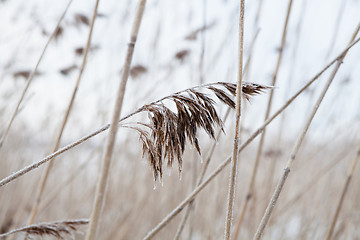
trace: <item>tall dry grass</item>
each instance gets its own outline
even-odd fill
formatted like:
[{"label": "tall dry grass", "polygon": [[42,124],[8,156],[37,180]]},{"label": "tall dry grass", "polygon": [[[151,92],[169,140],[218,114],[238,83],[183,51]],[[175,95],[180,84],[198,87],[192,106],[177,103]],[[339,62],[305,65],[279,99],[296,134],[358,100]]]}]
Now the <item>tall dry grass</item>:
[{"label": "tall dry grass", "polygon": [[[190,1],[182,3],[190,9],[189,14],[179,7],[169,12],[172,2],[152,3],[141,0],[136,4],[131,2],[108,9],[96,0],[93,14],[71,13],[70,1],[51,34],[44,37],[47,41],[34,68],[29,71],[15,71],[11,77],[27,76],[27,82],[16,82],[26,90],[10,92],[13,106],[0,106],[1,121],[3,125],[0,152],[0,239],[7,239],[226,239],[357,239],[360,235],[358,228],[360,193],[356,185],[359,181],[358,119],[353,119],[335,128],[330,123],[341,117],[342,109],[328,107],[340,104],[354,107],[349,93],[356,90],[354,58],[358,50],[357,28],[348,47],[342,40],[343,26],[337,22],[328,48],[317,48],[326,54],[326,64],[317,66],[317,74],[304,68],[304,76],[298,76],[296,69],[312,55],[300,60],[303,45],[299,28],[304,29],[310,2],[298,13],[299,3],[290,1],[276,12],[283,19],[272,29],[277,48],[268,69],[257,60],[263,56],[263,30],[269,1],[230,3],[203,2],[198,6]],[[58,71],[67,80],[80,67],[75,88],[69,88],[70,104],[64,106],[66,116],[49,111],[47,125],[43,125],[39,133],[34,134],[30,126],[31,116],[26,114],[26,109],[35,109],[30,98],[24,98],[29,90],[39,88],[50,71],[39,68],[39,63],[46,64],[49,44],[55,38],[54,49],[61,52],[62,42],[76,40],[72,27],[88,38],[88,42],[75,49],[77,59]],[[105,40],[104,29],[112,29],[121,26],[121,35],[127,35],[126,40],[114,41],[121,50],[111,49],[117,57],[106,60],[100,57],[112,40]],[[95,106],[88,96],[90,80],[98,74],[102,80],[95,83],[95,94],[108,99]],[[212,18],[215,4],[218,9],[232,6],[228,21]],[[181,21],[186,22],[186,33],[182,38],[180,46],[167,44],[182,28]],[[173,35],[163,34],[175,23],[167,20],[173,17],[178,21]],[[40,169],[50,162],[52,165],[39,183]],[[343,6],[337,11],[340,20],[350,10]],[[188,29],[197,14],[201,16],[197,27]],[[109,68],[107,77],[99,74],[101,65]],[[43,152],[49,150],[49,145],[54,144],[53,152],[43,158]],[[239,32],[233,27],[234,19],[240,19]],[[272,75],[267,79],[255,79],[265,72]],[[294,118],[305,123],[302,129],[294,123]],[[88,105],[95,114],[90,117],[84,107]],[[278,186],[273,186],[273,178],[279,176],[280,180]],[[348,77],[341,82],[341,71],[346,72]],[[116,39],[118,29],[112,31],[111,38]],[[120,15],[114,26],[111,17]],[[57,118],[63,119],[62,124],[53,124]],[[225,36],[213,35],[221,29]],[[280,95],[286,87],[285,101]],[[118,92],[111,91],[118,84]],[[276,187],[272,198],[268,195]],[[284,80],[285,74],[293,78]],[[4,77],[0,85],[6,86]],[[322,139],[315,134],[321,131]],[[65,97],[57,102],[67,102]],[[56,139],[48,132],[55,132]],[[238,53],[232,48],[238,45]],[[111,72],[115,64],[116,74]],[[253,23],[256,29],[248,28]],[[81,78],[87,81],[80,85]],[[298,39],[292,37],[295,31]]]}]

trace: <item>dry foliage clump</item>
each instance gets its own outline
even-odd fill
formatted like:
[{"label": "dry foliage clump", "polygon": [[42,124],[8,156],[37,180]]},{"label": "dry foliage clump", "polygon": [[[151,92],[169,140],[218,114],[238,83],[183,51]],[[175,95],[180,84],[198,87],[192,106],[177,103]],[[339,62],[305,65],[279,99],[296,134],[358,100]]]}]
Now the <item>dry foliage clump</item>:
[{"label": "dry foliage clump", "polygon": [[69,66],[61,69],[59,71],[62,75],[66,76],[68,75],[73,71],[79,67],[75,64],[73,64]]},{"label": "dry foliage clump", "polygon": [[193,31],[184,38],[187,40],[192,41],[196,40],[199,34],[200,33],[201,33],[209,29],[213,28],[216,24],[216,22],[214,21],[208,25],[205,25]]},{"label": "dry foliage clump", "polygon": [[59,28],[58,26],[54,35],[55,42],[57,42],[61,36],[62,36],[64,31],[63,27],[59,26]]},{"label": "dry foliage clump", "polygon": [[73,239],[75,239],[73,232],[74,232],[78,231],[78,227],[84,225],[88,224],[89,221],[86,219],[81,219],[79,220],[68,220],[59,222],[47,223],[32,225],[21,228],[2,234],[0,234],[0,238],[6,237],[12,234],[17,233],[23,233],[27,234],[27,237],[36,236],[44,237],[45,235],[49,235],[55,237],[59,239],[65,239],[64,237],[65,235],[69,236]]},{"label": "dry foliage clump", "polygon": [[[190,144],[201,154],[197,133],[199,128],[204,130],[212,139],[215,139],[215,126],[219,127],[223,130],[223,123],[218,114],[215,108],[215,100],[208,95],[200,91],[202,89],[210,90],[221,102],[235,109],[235,103],[233,98],[236,94],[236,84],[222,82],[218,82],[184,90],[171,95],[142,107],[138,112],[147,112],[151,124],[136,123],[137,126],[129,125],[125,126],[137,130],[140,134],[140,138],[143,148],[143,156],[147,157],[153,170],[155,180],[162,178],[163,170],[163,162],[167,159],[167,165],[171,167],[174,161],[177,160],[179,173],[181,172],[182,166],[182,156],[184,152],[186,140],[189,140]],[[243,83],[242,89],[244,99],[249,100],[251,96],[259,94],[270,87],[252,83]],[[176,108],[176,113],[164,104],[164,100],[169,100],[175,104]]]},{"label": "dry foliage clump", "polygon": [[142,65],[138,64],[138,65],[133,66],[130,71],[130,76],[134,79],[139,77],[146,73],[148,71],[146,67]]},{"label": "dry foliage clump", "polygon": [[[78,47],[74,49],[74,51],[77,56],[81,56],[84,52],[84,47]],[[99,48],[99,46],[98,45],[95,45],[91,46],[89,50],[92,51],[98,50]]]},{"label": "dry foliage clump", "polygon": [[88,17],[83,14],[79,13],[76,13],[74,19],[75,17],[75,25],[78,26],[81,24],[87,25],[88,26],[90,25],[90,21]]},{"label": "dry foliage clump", "polygon": [[175,55],[175,59],[176,59],[181,62],[183,62],[185,59],[190,53],[190,51],[186,49],[178,51]]},{"label": "dry foliage clump", "polygon": [[[21,70],[17,71],[13,73],[13,77],[16,78],[22,77],[26,79],[28,79],[31,73],[31,70]],[[35,76],[40,76],[42,73],[38,71],[36,71],[34,75]]]}]

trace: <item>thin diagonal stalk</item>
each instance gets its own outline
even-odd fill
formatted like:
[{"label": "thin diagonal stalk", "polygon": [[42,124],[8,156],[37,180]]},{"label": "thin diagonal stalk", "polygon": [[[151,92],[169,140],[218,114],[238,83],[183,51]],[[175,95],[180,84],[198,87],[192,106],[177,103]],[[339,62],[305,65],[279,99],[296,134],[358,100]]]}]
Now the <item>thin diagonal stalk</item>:
[{"label": "thin diagonal stalk", "polygon": [[[204,67],[203,69],[204,61],[205,50],[206,36],[206,32],[208,31],[202,31],[201,34],[201,49],[199,65],[200,79],[200,84],[203,84],[204,80]],[[202,3],[202,13],[203,21],[202,25],[205,27],[206,27],[207,21],[206,10],[207,12],[207,0],[203,0]]]},{"label": "thin diagonal stalk", "polygon": [[327,240],[331,240],[340,211],[347,192],[352,178],[358,161],[359,161],[360,157],[360,144],[356,155],[349,169],[349,170],[346,181],[345,182],[342,193],[333,218],[330,226],[329,231],[327,235]]},{"label": "thin diagonal stalk", "polygon": [[[289,174],[293,163],[296,158],[298,152],[313,119],[326,93],[337,73],[337,72],[341,65],[343,60],[347,53],[347,51],[337,60],[337,64],[331,74],[329,79],[315,104],[313,109],[300,134],[296,142],[288,160],[279,181],[277,186],[271,198],[256,232],[253,239],[259,240],[262,236],[266,226],[271,216],[273,210],[275,206],[280,195],[287,178]],[[355,38],[359,30],[360,24],[359,24],[350,42],[351,43]]]},{"label": "thin diagonal stalk", "polygon": [[335,22],[335,26],[332,38],[331,37],[331,41],[330,46],[325,59],[329,58],[331,54],[337,39],[337,37],[339,34],[340,24],[342,19],[345,14],[344,13],[345,7],[347,3],[347,1],[345,0],[343,1],[341,1],[340,4],[339,11]]},{"label": "thin diagonal stalk", "polygon": [[[245,200],[240,217],[243,218],[247,209],[248,203],[251,200],[254,193],[254,187],[257,175],[260,159],[262,155],[265,138],[266,130],[262,132],[260,137],[259,144],[257,149],[256,156],[250,182],[249,183],[248,191],[245,197]],[[282,35],[281,42],[278,54],[277,62],[272,78],[272,86],[276,85],[278,73],[280,68],[286,41],[287,31],[288,24],[292,8],[293,0],[289,0],[286,18],[284,23]],[[273,88],[270,92],[268,103],[266,110],[265,117],[265,121],[269,117],[272,105],[273,98],[274,92]],[[240,220],[240,226],[241,228],[242,218]]]},{"label": "thin diagonal stalk", "polygon": [[[268,119],[264,122],[262,126],[257,129],[239,148],[239,153],[253,141],[277,116],[281,113],[302,93],[309,87],[327,70],[336,62],[342,57],[344,53],[350,49],[353,46],[360,41],[360,37],[348,47],[335,59],[325,67],[297,92],[277,111]],[[229,156],[225,161],[218,166],[218,168],[213,171],[198,187],[194,189],[192,193],[171,212],[156,226],[150,231],[147,234],[143,239],[146,240],[153,238],[158,232],[180,212],[181,212],[184,207],[191,202],[200,191],[219,173],[223,170],[226,165],[230,163],[231,157]]]},{"label": "thin diagonal stalk", "polygon": [[238,155],[238,150],[240,139],[239,129],[240,129],[241,106],[242,92],[242,85],[243,73],[242,75],[243,67],[243,52],[244,30],[244,18],[245,0],[240,0],[240,5],[239,28],[239,55],[238,78],[236,100],[236,105],[235,128],[235,132],[233,148],[233,154],[231,160],[231,168],[229,178],[229,187],[228,194],[227,211],[225,223],[224,238],[226,240],[230,240],[231,231],[231,227],[233,215],[233,206],[235,197],[236,175],[237,171]]},{"label": "thin diagonal stalk", "polygon": [[53,31],[45,45],[35,66],[31,73],[23,90],[19,100],[12,115],[5,131],[0,140],[0,150],[6,138],[15,118],[19,111],[20,106],[30,85],[31,84],[33,79],[37,72],[38,68],[49,45],[52,40],[56,34],[57,31],[70,6],[73,0],[69,0],[69,1],[58,21]]},{"label": "thin diagonal stalk", "polygon": [[[45,163],[67,151],[77,146],[91,138],[109,129],[111,125],[107,124],[101,128],[83,137],[72,143],[65,146],[53,153],[40,160],[33,163],[11,174],[4,178],[0,182],[0,188],[11,182],[31,171],[39,167]],[[350,49],[360,41],[360,38],[359,38],[349,46],[337,57],[331,62],[322,70],[290,99],[287,102],[279,111],[274,114],[272,118],[270,118],[271,121],[267,120],[265,123],[269,123],[288,106],[291,102],[314,82],[330,67],[347,51]],[[125,120],[142,111],[142,108],[140,108],[122,118],[118,121],[121,122]],[[265,127],[263,127],[258,129],[257,134],[261,133]]]},{"label": "thin diagonal stalk", "polygon": [[[92,18],[90,28],[86,45],[83,56],[82,63],[74,89],[69,103],[65,114],[63,119],[59,133],[57,137],[55,145],[52,152],[57,151],[60,145],[61,139],[66,125],[77,93],[82,77],[82,75],[86,65],[88,53],[90,48],[92,35],[94,24],[96,19],[99,0],[96,0]],[[38,190],[32,210],[30,215],[29,224],[33,223],[37,213],[46,184],[49,174],[53,164],[53,161],[50,161],[45,170],[42,176]]]},{"label": "thin diagonal stalk", "polygon": [[139,3],[134,21],[131,32],[130,41],[128,47],[121,79],[118,91],[114,108],[113,113],[111,124],[107,141],[105,153],[103,158],[102,163],[101,171],[97,186],[95,198],[90,220],[89,228],[87,232],[86,239],[91,240],[96,239],[96,234],[98,227],[100,219],[100,215],[103,204],[105,197],[105,193],[108,179],[109,175],[109,171],[111,160],[116,138],[117,131],[118,129],[117,124],[120,119],[120,115],[122,108],[125,91],[128,78],[134,50],[137,39],[140,26],[144,11],[145,10],[146,0],[140,0]]},{"label": "thin diagonal stalk", "polygon": [[[297,58],[298,48],[301,37],[301,30],[303,23],[306,9],[306,5],[307,1],[303,1],[302,6],[300,12],[300,17],[296,27],[295,39],[293,49],[291,56],[291,65],[287,79],[290,79],[286,83],[284,89],[291,89],[292,84],[295,78],[295,66],[297,66]],[[271,190],[273,186],[275,169],[276,169],[277,161],[274,161],[274,159],[270,159],[270,166],[268,172],[267,180],[265,180],[266,186],[264,186],[267,191],[264,196],[271,196]],[[283,134],[283,130],[286,129],[286,122],[285,120],[287,115],[285,112],[281,117],[279,126],[283,126],[278,129],[277,144],[276,142],[277,146],[281,146],[281,142]],[[287,99],[289,96],[289,91],[286,91],[284,95],[284,99]],[[280,148],[277,149],[280,150]]]}]

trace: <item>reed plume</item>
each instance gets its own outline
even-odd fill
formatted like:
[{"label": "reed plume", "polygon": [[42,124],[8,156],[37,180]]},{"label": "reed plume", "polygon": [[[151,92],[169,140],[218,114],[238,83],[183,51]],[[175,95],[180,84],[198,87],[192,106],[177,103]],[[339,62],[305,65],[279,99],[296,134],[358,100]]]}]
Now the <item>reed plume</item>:
[{"label": "reed plume", "polygon": [[[223,131],[223,122],[219,116],[215,108],[216,101],[212,98],[210,94],[204,93],[204,89],[211,92],[219,100],[231,108],[235,108],[235,103],[233,98],[236,94],[236,84],[224,82],[218,82],[187,89],[183,91],[178,92],[146,105],[140,108],[138,112],[147,112],[150,124],[140,123],[130,123],[123,126],[136,130],[140,134],[139,138],[142,144],[143,156],[147,157],[152,168],[155,180],[162,178],[164,161],[170,168],[176,160],[177,161],[179,174],[181,173],[182,165],[182,156],[185,150],[186,139],[195,149],[201,156],[201,152],[197,135],[198,129],[203,129],[209,137],[215,140],[215,127],[220,127]],[[249,100],[251,96],[256,95],[261,93],[269,87],[253,83],[244,83],[242,86],[243,95],[244,99]],[[171,110],[164,102],[166,99],[175,104],[176,111]]]},{"label": "reed plume", "polygon": [[80,219],[78,220],[68,220],[56,222],[47,223],[43,223],[31,225],[16,229],[6,233],[0,234],[0,238],[6,237],[12,234],[19,233],[26,233],[32,240],[31,236],[37,236],[41,237],[48,236],[52,236],[58,239],[65,239],[64,236],[70,236],[72,240],[76,238],[73,233],[78,231],[78,227],[84,225],[88,224],[89,221],[86,219]]}]

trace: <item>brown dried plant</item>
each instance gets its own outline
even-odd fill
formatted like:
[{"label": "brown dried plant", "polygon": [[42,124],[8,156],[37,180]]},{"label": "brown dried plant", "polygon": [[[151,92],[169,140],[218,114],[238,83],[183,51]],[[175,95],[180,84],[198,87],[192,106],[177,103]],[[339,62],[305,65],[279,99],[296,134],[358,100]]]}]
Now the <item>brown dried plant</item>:
[{"label": "brown dried plant", "polygon": [[148,70],[145,66],[138,64],[134,66],[130,69],[130,76],[134,79],[135,79],[141,76],[147,72]]},{"label": "brown dried plant", "polygon": [[[128,123],[122,126],[137,130],[140,135],[139,138],[142,144],[143,152],[143,156],[147,157],[153,170],[154,179],[162,178],[164,161],[167,161],[167,165],[171,167],[176,159],[178,165],[179,175],[182,168],[182,157],[185,149],[186,139],[195,149],[201,155],[198,137],[197,136],[198,129],[204,129],[208,136],[215,140],[215,128],[216,126],[223,130],[223,122],[220,118],[215,108],[215,100],[201,90],[206,90],[211,92],[218,100],[232,108],[236,108],[233,98],[236,94],[236,84],[224,82],[218,82],[187,89],[183,91],[178,92],[146,105],[140,108],[138,112],[147,112],[150,123]],[[242,85],[243,97],[248,101],[252,95],[259,94],[270,87],[252,83],[245,83]],[[166,99],[175,105],[176,111],[171,110],[164,102]]]},{"label": "brown dried plant", "polygon": [[0,238],[9,236],[10,235],[16,233],[26,233],[28,237],[33,236],[37,236],[44,237],[45,235],[52,236],[59,239],[65,239],[64,236],[69,236],[72,238],[70,239],[75,239],[74,235],[73,233],[78,231],[78,227],[84,225],[88,224],[89,220],[85,219],[80,219],[78,220],[69,220],[57,222],[47,223],[43,223],[39,224],[31,225],[17,229],[11,231],[3,234],[0,234]]},{"label": "brown dried plant", "polygon": [[78,13],[77,14],[76,13],[74,17],[75,19],[75,25],[78,26],[82,24],[85,25],[90,26],[90,19],[86,16],[84,14]]}]

